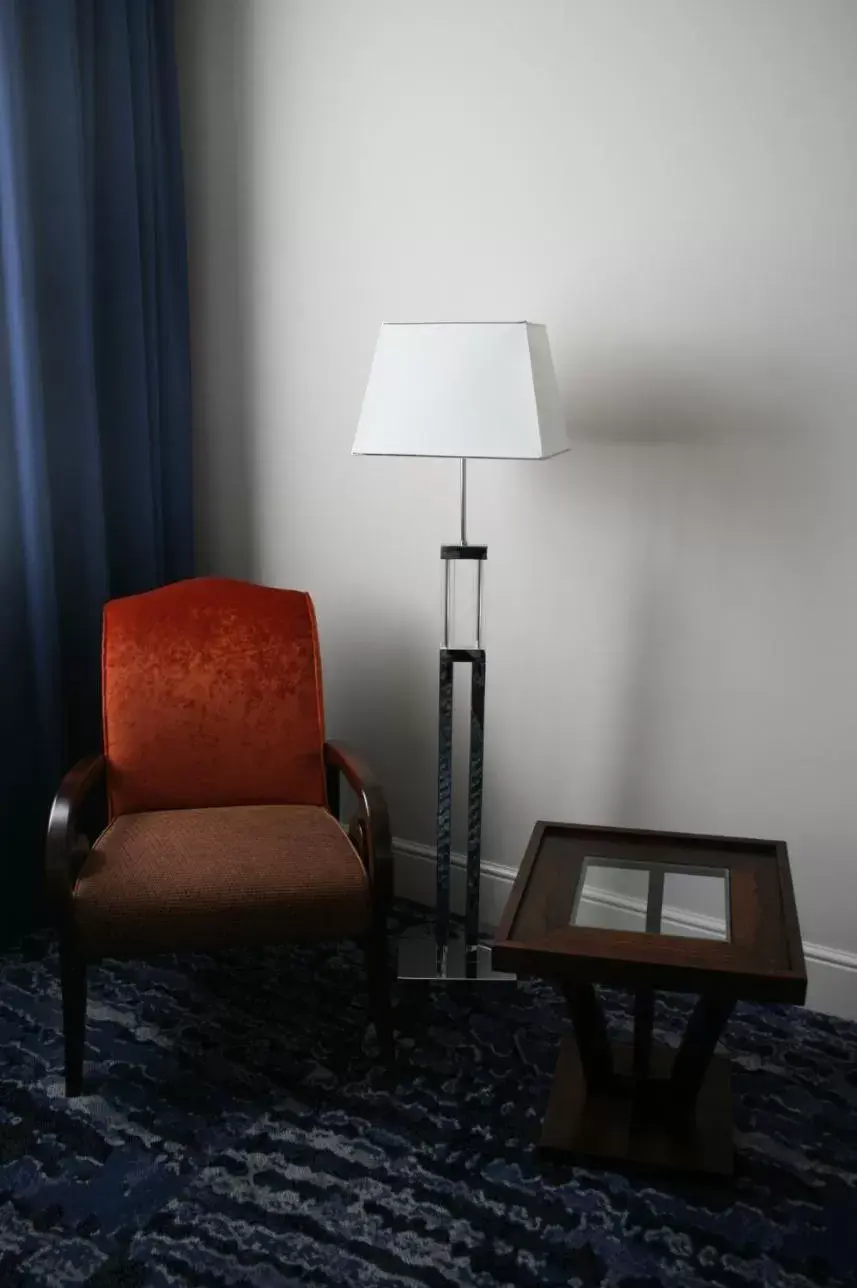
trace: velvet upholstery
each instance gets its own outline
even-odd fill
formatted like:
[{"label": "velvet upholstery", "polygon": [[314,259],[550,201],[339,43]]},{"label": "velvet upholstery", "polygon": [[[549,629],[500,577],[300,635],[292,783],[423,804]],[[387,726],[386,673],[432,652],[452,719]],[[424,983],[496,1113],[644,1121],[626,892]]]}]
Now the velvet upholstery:
[{"label": "velvet upholstery", "polygon": [[147,811],[262,804],[324,805],[323,708],[315,616],[309,594],[268,588],[222,578],[197,578],[106,604],[103,628],[103,729],[110,817]]},{"label": "velvet upholstery", "polygon": [[329,939],[366,933],[370,923],[370,894],[367,876],[357,853],[336,820],[323,807],[271,805],[145,812],[117,816],[93,845],[76,882],[73,895],[75,932],[78,948],[86,958],[143,956],[155,952],[261,945],[286,940]]}]

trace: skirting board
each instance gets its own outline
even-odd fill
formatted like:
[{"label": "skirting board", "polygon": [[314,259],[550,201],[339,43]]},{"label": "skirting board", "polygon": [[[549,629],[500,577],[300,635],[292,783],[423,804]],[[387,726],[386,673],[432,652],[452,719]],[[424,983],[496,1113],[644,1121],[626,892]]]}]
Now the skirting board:
[{"label": "skirting board", "polygon": [[[804,942],[809,985],[807,1003],[812,1009],[857,1021],[857,954]],[[435,853],[433,847],[396,838],[394,842],[396,892],[399,897],[430,906],[434,905],[434,875]],[[483,861],[481,888],[481,925],[488,932],[497,926],[516,875],[515,869]],[[630,929],[638,929],[645,918],[644,901],[600,890],[588,900],[594,917],[600,910],[611,915],[611,925],[621,924]],[[717,937],[717,921],[679,908],[664,907],[664,929],[676,933],[692,933],[701,937]],[[465,880],[465,858],[455,852],[452,857],[451,899],[454,912],[463,913]]]}]

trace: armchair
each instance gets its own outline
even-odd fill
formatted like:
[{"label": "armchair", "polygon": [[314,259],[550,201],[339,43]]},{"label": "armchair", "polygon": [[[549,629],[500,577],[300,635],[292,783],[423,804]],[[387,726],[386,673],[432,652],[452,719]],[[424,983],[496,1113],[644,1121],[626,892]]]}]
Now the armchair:
[{"label": "armchair", "polygon": [[[82,1091],[87,966],[106,956],[127,958],[171,951],[262,945],[284,941],[356,936],[364,941],[372,1016],[385,1054],[393,1048],[385,919],[392,895],[392,858],[387,808],[381,786],[363,760],[346,745],[325,741],[319,651],[313,606],[308,594],[202,577],[106,604],[102,636],[103,752],[83,759],[65,776],[53,804],[47,832],[46,879],[59,930],[67,1095]],[[341,777],[357,795],[357,811],[346,834],[339,823]]]}]

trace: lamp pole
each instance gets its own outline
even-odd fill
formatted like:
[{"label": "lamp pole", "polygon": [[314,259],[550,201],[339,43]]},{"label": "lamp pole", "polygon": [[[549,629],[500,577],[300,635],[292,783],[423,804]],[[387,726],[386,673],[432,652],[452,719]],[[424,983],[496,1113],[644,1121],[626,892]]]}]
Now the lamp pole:
[{"label": "lamp pole", "polygon": [[460,513],[461,535],[461,546],[467,546],[467,519],[466,515],[467,499],[467,457],[462,457],[460,463]]}]

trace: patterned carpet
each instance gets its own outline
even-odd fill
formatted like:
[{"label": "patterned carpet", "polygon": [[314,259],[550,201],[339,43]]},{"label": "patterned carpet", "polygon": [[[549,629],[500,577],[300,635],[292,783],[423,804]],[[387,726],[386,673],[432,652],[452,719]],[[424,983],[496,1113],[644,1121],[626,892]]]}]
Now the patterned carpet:
[{"label": "patterned carpet", "polygon": [[[541,1164],[534,1148],[564,1019],[559,1003],[543,985],[460,1000],[439,992],[412,1010],[394,1073],[383,1070],[365,1016],[361,954],[354,945],[105,965],[91,974],[87,1095],[68,1103],[61,1085],[60,1009],[55,955],[36,939],[0,963],[0,1285],[252,1285],[256,1288],[314,1285],[542,1286],[766,1285],[852,1287],[857,1283],[857,1026],[793,1009],[740,1007],[726,1032],[735,1067],[738,1176],[731,1186],[629,1180],[617,1174]],[[663,1036],[679,1032],[682,1004],[662,1006],[657,1020]],[[629,1018],[622,999],[609,999],[621,1025]]]}]

